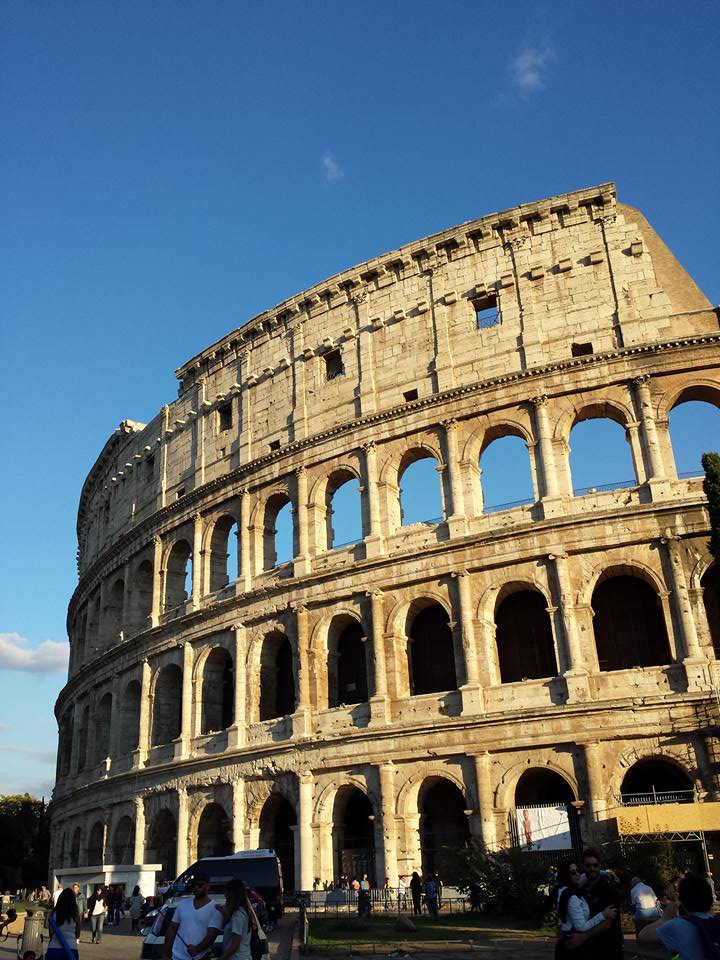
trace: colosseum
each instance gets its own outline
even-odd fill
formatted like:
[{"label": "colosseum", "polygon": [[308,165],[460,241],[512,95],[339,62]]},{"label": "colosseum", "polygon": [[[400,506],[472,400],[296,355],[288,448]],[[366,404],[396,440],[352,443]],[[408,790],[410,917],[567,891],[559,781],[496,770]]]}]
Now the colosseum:
[{"label": "colosseum", "polygon": [[[415,869],[453,871],[449,852],[472,836],[491,848],[534,841],[521,827],[551,831],[543,811],[560,811],[554,849],[624,836],[704,837],[711,861],[720,824],[720,750],[717,691],[720,674],[720,573],[708,550],[709,522],[701,477],[678,474],[668,426],[672,409],[690,399],[720,406],[719,315],[639,211],[617,201],[614,183],[608,183],[469,221],[346,271],[251,319],[177,369],[178,395],[148,425],[125,420],[106,442],[82,489],[77,523],[79,583],[69,605],[70,673],[56,704],[59,738],[57,782],[52,802],[51,870],[61,878],[152,883],[178,874],[197,856],[272,845],[281,859],[286,889],[363,872],[392,885]],[[576,425],[599,417],[620,426],[632,475],[607,488],[577,489],[571,476],[570,435]],[[484,505],[483,463],[491,447],[509,437],[522,440],[533,496],[522,502]],[[443,515],[413,523],[403,502],[404,479],[429,460]],[[332,517],[340,491],[357,511],[358,538],[339,544]],[[291,515],[293,556],[278,556],[277,523]]]}]

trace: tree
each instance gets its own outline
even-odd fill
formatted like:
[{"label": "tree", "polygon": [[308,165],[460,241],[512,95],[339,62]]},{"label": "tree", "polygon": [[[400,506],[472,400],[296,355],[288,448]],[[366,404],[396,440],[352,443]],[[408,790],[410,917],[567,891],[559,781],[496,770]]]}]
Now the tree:
[{"label": "tree", "polygon": [[482,910],[488,914],[521,916],[525,919],[539,921],[544,914],[547,892],[548,866],[517,848],[504,849],[494,853],[488,853],[480,843],[475,841],[467,846],[456,851],[457,874],[456,887],[470,899],[471,910]]},{"label": "tree", "polygon": [[710,519],[711,533],[709,548],[712,555],[716,561],[720,561],[720,453],[704,453],[701,460],[705,475],[703,486],[708,502],[708,507]]},{"label": "tree", "polygon": [[38,886],[46,882],[48,874],[49,846],[49,825],[44,802],[28,794],[0,796],[0,888],[4,891],[7,887]]}]

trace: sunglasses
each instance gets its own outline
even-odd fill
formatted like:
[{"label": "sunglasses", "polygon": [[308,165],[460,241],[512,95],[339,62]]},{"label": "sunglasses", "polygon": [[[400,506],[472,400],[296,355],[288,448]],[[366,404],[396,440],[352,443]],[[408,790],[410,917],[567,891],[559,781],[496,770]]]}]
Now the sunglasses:
[{"label": "sunglasses", "polygon": [[599,869],[599,863],[597,862],[593,863],[587,862],[584,865],[586,870],[592,870]]}]

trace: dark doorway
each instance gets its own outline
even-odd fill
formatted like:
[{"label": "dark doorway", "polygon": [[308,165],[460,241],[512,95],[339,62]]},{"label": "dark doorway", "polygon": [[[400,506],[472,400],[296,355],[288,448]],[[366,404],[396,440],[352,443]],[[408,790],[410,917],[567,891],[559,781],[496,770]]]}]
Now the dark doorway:
[{"label": "dark doorway", "polygon": [[458,863],[456,851],[466,845],[470,838],[468,820],[464,812],[467,806],[464,795],[452,782],[439,777],[425,780],[418,795],[418,805],[420,816],[420,834],[422,869],[424,875],[437,872],[442,882],[452,884],[457,878]]},{"label": "dark doorway", "polygon": [[204,857],[220,857],[229,855],[233,852],[229,832],[230,824],[224,809],[219,804],[211,803],[203,810],[198,826],[197,853],[198,860]]},{"label": "dark doorway", "polygon": [[177,828],[174,815],[164,807],[153,818],[148,827],[146,836],[145,863],[160,863],[162,867],[158,880],[170,880],[176,877]]},{"label": "dark doorway", "polygon": [[279,793],[272,793],[264,804],[260,817],[260,848],[273,848],[281,864],[284,890],[289,891],[295,890],[295,864],[294,829],[297,823],[297,818],[291,803]]},{"label": "dark doorway", "polygon": [[608,671],[667,664],[671,661],[669,646],[663,613],[659,598],[647,582],[636,576],[618,575],[601,582],[593,592],[592,605],[594,613],[593,626],[600,670]]},{"label": "dark doorway", "polygon": [[336,653],[336,687],[331,692],[330,706],[334,707],[343,704],[356,704],[366,702],[368,698],[367,671],[364,634],[361,624],[353,620],[344,627],[337,640]]},{"label": "dark doorway", "polygon": [[692,802],[694,798],[692,781],[688,775],[672,762],[665,759],[657,757],[639,761],[629,769],[622,782],[621,791],[622,802],[629,805],[644,804],[660,802]]},{"label": "dark doorway", "polygon": [[374,816],[372,807],[366,795],[356,788],[346,787],[339,790],[334,804],[333,833],[337,879],[342,873],[349,878],[355,877],[361,879],[366,872],[372,885],[376,886],[374,838]]},{"label": "dark doorway", "polygon": [[288,638],[280,634],[270,634],[263,643],[261,663],[260,720],[267,720],[279,718],[293,713],[295,709],[295,693],[292,649]]},{"label": "dark doorway", "polygon": [[414,695],[453,690],[457,688],[453,638],[448,615],[444,608],[438,604],[432,604],[419,611],[412,620],[409,632],[409,646],[411,693]]},{"label": "dark doorway", "polygon": [[517,682],[526,679],[539,679],[557,676],[557,667],[551,625],[545,598],[535,590],[522,590],[509,594],[496,609],[496,636],[501,682],[506,683]]}]

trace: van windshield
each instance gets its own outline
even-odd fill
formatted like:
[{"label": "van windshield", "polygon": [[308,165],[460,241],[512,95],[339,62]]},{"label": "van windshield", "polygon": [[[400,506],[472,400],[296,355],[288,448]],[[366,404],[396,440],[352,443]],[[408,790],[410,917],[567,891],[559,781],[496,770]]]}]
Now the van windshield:
[{"label": "van windshield", "polygon": [[210,888],[213,892],[222,890],[229,880],[236,878],[242,879],[249,888],[277,888],[279,881],[277,861],[272,857],[257,858],[203,859],[197,862],[177,878],[172,887],[182,889],[195,873],[206,873],[210,879]]}]

